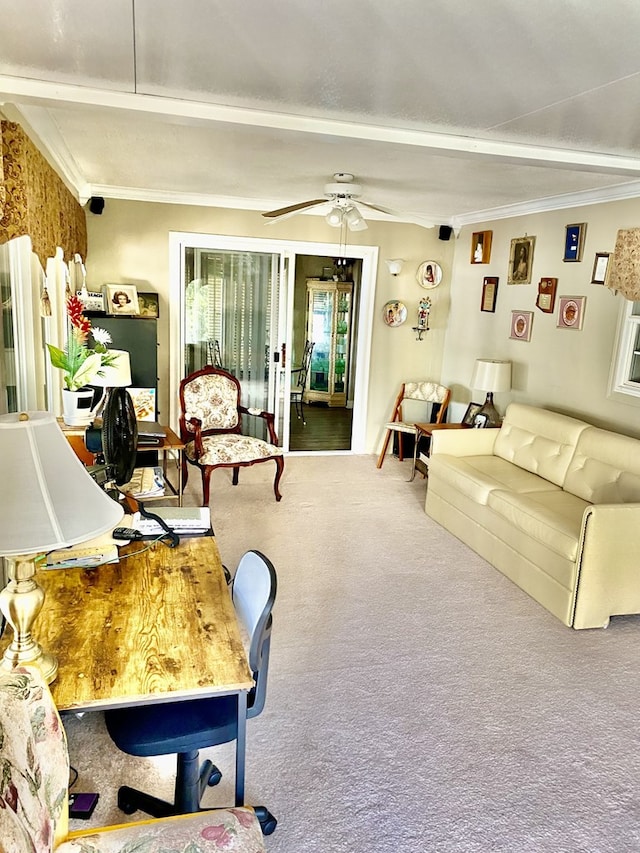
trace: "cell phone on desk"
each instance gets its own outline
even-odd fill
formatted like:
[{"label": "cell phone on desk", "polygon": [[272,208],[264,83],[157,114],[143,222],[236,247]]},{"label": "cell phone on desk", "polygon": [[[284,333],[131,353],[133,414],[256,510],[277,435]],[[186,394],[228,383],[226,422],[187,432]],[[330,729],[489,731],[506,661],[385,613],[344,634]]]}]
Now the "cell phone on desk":
[{"label": "cell phone on desk", "polygon": [[137,529],[125,527],[116,527],[111,534],[114,540],[122,540],[126,541],[139,540],[143,538],[143,534]]}]

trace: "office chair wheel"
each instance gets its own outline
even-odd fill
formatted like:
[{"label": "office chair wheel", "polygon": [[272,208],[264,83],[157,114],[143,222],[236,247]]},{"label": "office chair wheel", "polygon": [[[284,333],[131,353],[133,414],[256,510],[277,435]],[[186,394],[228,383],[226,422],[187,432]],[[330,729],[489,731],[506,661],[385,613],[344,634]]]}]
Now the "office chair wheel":
[{"label": "office chair wheel", "polygon": [[271,834],[275,831],[277,824],[277,819],[270,813],[266,807],[262,806],[253,807],[260,824],[262,833],[265,837]]},{"label": "office chair wheel", "polygon": [[209,787],[213,787],[219,784],[222,778],[222,774],[220,770],[214,765],[208,775],[207,784]]},{"label": "office chair wheel", "polygon": [[124,813],[128,815],[134,814],[138,809],[130,800],[125,792],[119,789],[117,797],[117,804],[119,809]]}]

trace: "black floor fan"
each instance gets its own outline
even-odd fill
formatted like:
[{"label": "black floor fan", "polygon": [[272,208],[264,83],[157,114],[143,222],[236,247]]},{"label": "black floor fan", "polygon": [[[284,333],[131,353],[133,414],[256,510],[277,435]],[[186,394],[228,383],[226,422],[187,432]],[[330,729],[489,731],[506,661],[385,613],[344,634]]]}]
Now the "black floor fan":
[{"label": "black floor fan", "polygon": [[132,399],[125,387],[115,387],[108,390],[103,412],[102,439],[102,445],[105,461],[111,470],[115,483],[119,486],[129,482],[133,474],[136,461],[136,453],[138,433],[136,415]]}]

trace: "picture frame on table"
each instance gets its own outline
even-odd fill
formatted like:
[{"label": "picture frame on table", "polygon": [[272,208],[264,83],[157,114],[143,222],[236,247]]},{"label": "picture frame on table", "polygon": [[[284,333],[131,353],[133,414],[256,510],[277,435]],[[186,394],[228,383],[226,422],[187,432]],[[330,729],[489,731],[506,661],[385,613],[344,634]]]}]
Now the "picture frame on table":
[{"label": "picture frame on table", "polygon": [[496,309],[497,294],[499,279],[498,277],[485,277],[483,280],[481,307],[481,311],[486,312],[494,313]]},{"label": "picture frame on table", "polygon": [[488,424],[488,414],[482,412],[478,412],[474,417],[472,425],[473,429],[482,428],[486,428]]},{"label": "picture frame on table", "polygon": [[156,388],[151,387],[147,388],[132,387],[128,387],[127,390],[132,400],[136,416],[136,420],[141,421],[155,421],[157,409],[156,402]]},{"label": "picture frame on table", "polygon": [[461,423],[468,426],[473,426],[475,417],[482,407],[483,403],[470,402],[464,415],[462,419]]},{"label": "picture frame on table", "polygon": [[591,283],[603,285],[606,283],[609,261],[611,253],[605,252],[599,252],[595,254],[594,264],[592,274]]},{"label": "picture frame on table", "polygon": [[492,238],[493,231],[486,231],[474,232],[472,235],[470,264],[487,264],[490,262]]},{"label": "picture frame on table", "polygon": [[138,292],[139,314],[140,317],[147,317],[157,319],[159,318],[159,297],[157,293],[153,292]]},{"label": "picture frame on table", "polygon": [[574,223],[566,226],[565,233],[565,240],[563,262],[578,262],[582,260],[583,249],[587,223]]},{"label": "picture frame on table", "polygon": [[139,316],[139,306],[136,286],[131,284],[105,284],[103,290],[105,301],[105,309],[108,314],[117,316],[132,315]]},{"label": "picture frame on table", "polygon": [[510,339],[519,340],[529,342],[531,339],[533,316],[533,311],[516,311],[511,311],[511,320]]},{"label": "picture frame on table", "polygon": [[557,321],[557,328],[579,331],[583,325],[586,301],[586,297],[582,296],[561,296],[559,299],[559,305]]},{"label": "picture frame on table", "polygon": [[507,284],[527,284],[531,283],[533,259],[536,237],[523,236],[525,237],[513,238],[511,241],[509,265]]}]

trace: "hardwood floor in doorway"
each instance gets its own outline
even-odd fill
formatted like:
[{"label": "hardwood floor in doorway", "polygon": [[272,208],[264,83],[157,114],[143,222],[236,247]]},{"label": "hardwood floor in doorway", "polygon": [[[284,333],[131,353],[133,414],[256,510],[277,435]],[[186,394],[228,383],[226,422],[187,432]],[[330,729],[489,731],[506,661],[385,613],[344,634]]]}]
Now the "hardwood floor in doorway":
[{"label": "hardwood floor in doorway", "polygon": [[290,439],[289,450],[294,451],[349,450],[351,446],[351,439],[353,410],[345,407],[329,407],[318,405],[304,405],[304,411],[306,426],[297,416],[294,405],[291,407],[290,432]]}]

